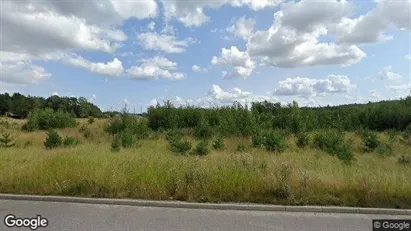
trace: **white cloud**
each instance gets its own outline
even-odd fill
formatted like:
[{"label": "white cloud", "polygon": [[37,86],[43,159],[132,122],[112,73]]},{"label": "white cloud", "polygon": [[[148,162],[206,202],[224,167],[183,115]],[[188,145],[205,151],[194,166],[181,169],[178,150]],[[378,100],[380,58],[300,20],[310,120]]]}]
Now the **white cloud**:
[{"label": "white cloud", "polygon": [[201,67],[197,65],[193,65],[192,68],[193,71],[196,72],[202,72],[203,73],[208,72],[208,68],[201,68]]},{"label": "white cloud", "polygon": [[19,61],[17,62],[0,62],[0,83],[21,84],[34,84],[38,83],[47,79],[51,76],[51,73],[48,73],[43,67],[33,64],[29,61]]},{"label": "white cloud", "polygon": [[394,80],[398,80],[402,79],[402,76],[400,74],[393,72],[392,67],[390,66],[386,66],[388,67],[384,67],[383,70],[378,73],[378,78],[384,80],[388,80],[392,81]]},{"label": "white cloud", "polygon": [[251,60],[247,52],[243,52],[239,51],[237,47],[233,46],[229,49],[223,48],[221,52],[221,57],[214,56],[211,61],[211,65],[217,65],[232,66],[233,70],[229,72],[227,71],[223,71],[223,77],[229,78],[233,77],[237,77],[246,78],[250,76],[255,68],[255,62]]},{"label": "white cloud", "polygon": [[99,63],[94,63],[89,61],[80,56],[72,55],[71,56],[65,55],[63,60],[62,61],[66,63],[70,64],[74,66],[84,68],[89,70],[89,71],[103,75],[110,76],[119,76],[123,74],[124,70],[123,65],[122,67],[122,62],[116,58],[113,59],[113,61],[105,63],[97,62]]},{"label": "white cloud", "polygon": [[[0,60],[2,67],[2,82],[17,83],[36,83],[52,76],[43,67],[33,64],[33,61],[47,61],[51,60],[64,61],[62,57],[70,56],[77,51],[86,51],[113,52],[117,50],[127,38],[124,32],[116,28],[121,22],[128,18],[135,18],[140,19],[153,17],[157,16],[157,5],[155,0],[122,2],[112,0],[100,1],[94,0],[78,2],[74,5],[66,1],[37,1],[33,0],[11,1],[6,1],[1,2],[0,15],[1,26],[0,35],[1,44],[0,51]],[[76,65],[104,75],[117,75],[122,72],[122,66],[120,61],[116,59],[107,63],[94,63],[81,58],[72,62]]]},{"label": "white cloud", "polygon": [[387,89],[394,92],[395,93],[399,95],[405,96],[403,95],[411,94],[411,85],[409,84],[402,84],[400,85],[390,85],[386,86]]},{"label": "white cloud", "polygon": [[52,96],[59,96],[59,93],[58,92],[54,92],[53,91]]},{"label": "white cloud", "polygon": [[33,54],[38,54],[65,50],[70,49],[78,49],[93,50],[107,52],[113,52],[128,38],[122,31],[108,28],[104,28],[87,24],[85,20],[77,17],[59,15],[53,12],[26,12],[22,13],[10,12],[3,8],[0,18],[2,22],[2,28],[1,32],[2,40],[2,48],[7,51],[26,52]]},{"label": "white cloud", "polygon": [[150,59],[146,59],[142,60],[142,64],[139,66],[133,66],[126,70],[127,75],[134,79],[157,79],[160,77],[173,80],[181,80],[187,77],[185,74],[180,72],[173,72],[170,70],[174,70],[177,68],[177,64],[163,57],[157,56]]},{"label": "white cloud", "polygon": [[238,102],[243,104],[247,104],[252,102],[263,101],[267,100],[268,101],[273,101],[278,100],[275,98],[270,96],[264,95],[256,95],[252,93],[247,91],[243,91],[242,89],[238,88],[234,88],[228,91],[224,91],[220,86],[214,84],[208,92],[207,96],[213,100],[213,102],[221,104],[229,104],[234,102]]},{"label": "white cloud", "polygon": [[318,79],[301,77],[289,78],[285,80],[279,82],[279,87],[274,91],[273,95],[290,95],[311,96],[331,94],[338,93],[346,93],[357,86],[353,85],[348,77],[343,75],[329,75],[324,79]]},{"label": "white cloud", "polygon": [[411,54],[408,54],[404,56],[405,59],[410,60],[411,60]]},{"label": "white cloud", "polygon": [[392,39],[392,37],[384,34],[387,30],[397,28],[410,30],[410,8],[411,1],[407,0],[400,1],[380,0],[376,1],[377,6],[366,14],[353,19],[345,17],[341,21],[335,28],[336,39],[338,43],[347,43],[351,44],[370,43]]},{"label": "white cloud", "polygon": [[159,34],[155,32],[146,32],[148,33],[143,33],[138,35],[137,38],[140,44],[143,48],[147,50],[151,50],[162,51],[168,53],[183,53],[189,45],[189,44],[193,43],[193,39],[190,38],[182,40],[178,40],[174,35],[160,34]]},{"label": "white cloud", "polygon": [[227,31],[238,37],[243,38],[241,39],[247,40],[249,36],[253,33],[256,22],[255,20],[250,18],[245,18],[247,17],[243,16],[236,21],[235,24],[226,29],[228,30]]},{"label": "white cloud", "polygon": [[354,45],[350,45],[320,42],[319,38],[328,34],[328,27],[331,27],[340,21],[343,16],[349,14],[352,8],[352,3],[345,1],[303,1],[296,2],[289,2],[282,5],[282,10],[278,11],[274,14],[274,23],[268,30],[255,32],[249,39],[247,45],[247,51],[252,58],[261,58],[265,63],[281,67],[288,67],[309,66],[339,64],[342,65],[350,65],[358,62],[367,56],[360,48]]},{"label": "white cloud", "polygon": [[164,8],[164,14],[168,21],[169,19],[175,18],[182,23],[187,27],[197,27],[202,25],[210,21],[210,17],[204,13],[204,9],[209,8],[216,9],[221,7],[226,4],[235,7],[248,7],[254,10],[260,10],[269,7],[275,6],[279,4],[282,0],[257,0],[259,1],[251,0],[207,0],[191,1],[169,0],[162,0]]}]

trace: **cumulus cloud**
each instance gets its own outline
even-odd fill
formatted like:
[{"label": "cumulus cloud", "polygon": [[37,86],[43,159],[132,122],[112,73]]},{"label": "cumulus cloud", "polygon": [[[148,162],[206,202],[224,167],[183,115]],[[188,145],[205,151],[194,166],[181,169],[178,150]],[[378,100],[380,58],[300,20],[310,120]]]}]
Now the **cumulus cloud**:
[{"label": "cumulus cloud", "polygon": [[83,68],[95,73],[102,74],[100,75],[115,76],[119,76],[123,74],[124,70],[123,65],[122,67],[122,62],[116,58],[114,58],[112,62],[103,63],[99,62],[95,63],[89,61],[80,56],[74,55],[70,55],[72,56],[65,55],[63,61],[64,62],[70,64],[74,66]]},{"label": "cumulus cloud", "polygon": [[22,61],[15,62],[17,63],[0,62],[0,83],[21,84],[30,84],[30,83],[34,84],[38,83],[47,79],[51,76],[51,73],[48,73],[43,67],[33,64],[29,61],[24,62]]},{"label": "cumulus cloud", "polygon": [[157,79],[160,77],[173,80],[181,80],[187,77],[184,73],[171,71],[177,69],[177,64],[171,61],[166,58],[160,56],[156,56],[152,58],[142,60],[142,64],[137,66],[133,66],[126,70],[127,75],[134,79],[147,79],[145,80],[153,79]]},{"label": "cumulus cloud", "polygon": [[274,95],[290,95],[311,96],[331,94],[340,93],[346,93],[352,89],[356,87],[350,80],[347,76],[341,75],[329,75],[324,79],[318,79],[302,77],[288,78],[285,80],[279,82],[279,87],[274,91]]},{"label": "cumulus cloud", "polygon": [[251,60],[247,52],[243,52],[239,51],[237,47],[233,46],[229,49],[223,48],[220,57],[214,56],[211,61],[211,65],[220,65],[232,67],[232,71],[223,71],[223,77],[228,78],[237,77],[246,78],[250,76],[255,68],[255,62]]},{"label": "cumulus cloud", "polygon": [[162,51],[168,53],[183,53],[189,45],[190,44],[194,42],[195,41],[191,38],[186,39],[182,40],[178,40],[174,35],[166,34],[161,34],[154,32],[148,32],[146,33],[142,33],[137,36],[137,38],[140,44],[143,48],[147,50],[151,50]]},{"label": "cumulus cloud", "polygon": [[[206,94],[196,99],[184,99],[178,96],[166,100],[170,100],[173,105],[177,106],[181,106],[192,105],[202,107],[209,107],[226,105],[230,105],[235,102],[239,103],[243,105],[249,105],[253,102],[270,101],[274,102],[274,101],[278,102],[277,98],[271,95],[263,95],[255,94],[251,92],[245,91],[239,88],[233,88],[229,90],[224,90],[219,85],[213,84]],[[159,102],[156,98],[150,101],[149,106],[155,106]]]},{"label": "cumulus cloud", "polygon": [[234,88],[228,91],[224,91],[220,86],[214,84],[208,92],[207,96],[211,98],[213,101],[224,104],[229,103],[238,102],[243,104],[248,103],[260,101],[266,101],[264,100],[271,101],[276,100],[276,98],[265,95],[256,95],[251,92],[245,91],[239,88]]},{"label": "cumulus cloud", "polygon": [[[127,35],[116,27],[127,18],[134,18],[139,19],[157,17],[157,5],[155,0],[122,2],[113,0],[99,1],[95,0],[83,1],[72,4],[66,1],[37,1],[33,0],[15,1],[2,1],[0,12],[1,29],[0,34],[0,60],[2,67],[2,81],[18,83],[29,83],[38,82],[52,76],[44,68],[31,63],[38,60],[43,61],[55,60],[62,61],[63,56],[68,56],[77,51],[93,51],[114,53],[127,39]],[[76,65],[86,68],[94,72],[106,75],[116,75],[122,71],[122,66],[120,61],[116,59],[107,63],[95,63],[82,59],[73,61]]]},{"label": "cumulus cloud", "polygon": [[226,29],[228,30],[227,31],[238,37],[243,38],[241,39],[247,40],[249,36],[253,33],[254,29],[255,24],[256,26],[256,22],[255,20],[251,18],[247,18],[243,16],[236,21],[235,24]]},{"label": "cumulus cloud", "polygon": [[401,1],[379,0],[376,2],[377,6],[366,14],[353,19],[345,17],[338,23],[332,32],[336,35],[336,41],[339,43],[358,44],[363,43],[370,43],[392,39],[392,37],[384,34],[387,30],[397,28],[411,30],[409,21],[411,16],[410,8],[411,1],[407,0]]},{"label": "cumulus cloud", "polygon": [[349,65],[356,63],[363,59],[366,55],[360,48],[355,45],[328,43],[323,43],[319,41],[319,37],[327,35],[329,27],[339,22],[343,16],[349,14],[352,8],[352,3],[345,1],[329,1],[323,2],[302,0],[298,2],[289,2],[282,5],[282,9],[274,14],[274,23],[268,30],[258,31],[251,35],[247,44],[247,51],[251,57],[260,58],[266,63],[274,66],[285,67],[328,65],[334,64]]},{"label": "cumulus cloud", "polygon": [[174,18],[181,22],[181,23],[187,27],[197,27],[202,25],[210,21],[210,17],[205,14],[204,11],[207,8],[216,9],[221,7],[224,5],[229,5],[233,7],[247,7],[253,10],[260,10],[268,7],[272,7],[277,5],[283,0],[261,0],[257,1],[253,0],[209,0],[191,1],[169,0],[162,0],[164,8],[164,14],[167,19],[170,20]]},{"label": "cumulus cloud", "polygon": [[378,78],[384,80],[388,80],[392,81],[394,80],[398,80],[402,79],[402,76],[400,74],[393,72],[392,67],[390,66],[386,66],[388,67],[384,67],[383,70],[378,73]]}]

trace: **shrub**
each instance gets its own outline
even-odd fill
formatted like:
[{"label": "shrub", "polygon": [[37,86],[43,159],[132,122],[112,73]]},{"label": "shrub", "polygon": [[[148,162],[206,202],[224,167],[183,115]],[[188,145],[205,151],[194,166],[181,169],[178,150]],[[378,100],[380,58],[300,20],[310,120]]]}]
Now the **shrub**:
[{"label": "shrub", "polygon": [[398,159],[398,164],[406,165],[410,165],[411,163],[411,156],[401,155]]},{"label": "shrub", "polygon": [[203,140],[199,142],[196,146],[194,150],[194,154],[202,156],[208,154],[209,152],[208,146],[208,142]]},{"label": "shrub", "polygon": [[377,148],[379,147],[381,143],[378,137],[377,133],[369,130],[364,130],[359,134],[361,135],[364,147],[363,148],[365,152],[372,152]]},{"label": "shrub", "polygon": [[252,146],[256,148],[258,148],[263,147],[265,142],[265,138],[263,134],[260,132],[255,133],[252,137]]},{"label": "shrub", "polygon": [[392,155],[393,147],[392,149],[392,144],[388,143],[381,143],[376,150],[377,153],[382,156],[388,156]]},{"label": "shrub", "polygon": [[176,153],[185,154],[191,150],[192,146],[190,142],[186,140],[177,139],[169,141],[170,149],[172,152]]},{"label": "shrub", "polygon": [[224,139],[221,137],[217,137],[213,143],[212,145],[215,150],[221,150],[225,148],[225,146]]},{"label": "shrub", "polygon": [[120,135],[116,134],[116,136],[115,134],[111,144],[111,151],[114,152],[119,152],[122,144],[121,143]]},{"label": "shrub", "polygon": [[286,148],[286,142],[284,138],[284,134],[278,131],[269,131],[265,136],[264,145],[266,149],[266,150],[271,152],[273,151],[280,152],[284,152]]},{"label": "shrub", "polygon": [[124,129],[123,122],[120,117],[115,117],[111,119],[106,126],[105,129],[106,132],[112,135],[118,134]]},{"label": "shrub", "polygon": [[350,163],[354,160],[354,156],[351,150],[351,142],[345,141],[344,139],[344,135],[342,132],[338,132],[333,130],[329,130],[327,131],[321,131],[316,133],[314,137],[314,146],[327,152],[332,155],[335,155],[341,160],[345,163]]},{"label": "shrub", "polygon": [[297,139],[297,142],[296,143],[299,148],[304,148],[309,145],[310,139],[309,135],[306,133],[301,132],[296,135]]},{"label": "shrub", "polygon": [[2,147],[9,148],[14,146],[15,144],[15,143],[10,133],[3,133],[1,138],[0,136],[0,147]]},{"label": "shrub", "polygon": [[88,119],[88,123],[91,124],[93,124],[95,121],[94,117],[89,117]]},{"label": "shrub", "polygon": [[59,147],[62,145],[62,139],[60,135],[55,130],[51,130],[47,132],[47,137],[45,141],[44,140],[44,145],[47,149],[51,149]]},{"label": "shrub", "polygon": [[46,130],[50,129],[59,128],[76,127],[76,120],[72,116],[72,115],[66,112],[60,111],[62,110],[54,111],[49,108],[46,109],[34,109],[29,115],[26,123],[23,125],[22,129],[28,131],[33,131],[38,129],[42,130]]},{"label": "shrub", "polygon": [[85,125],[82,125],[79,130],[83,135],[85,138],[90,138],[92,137],[92,133],[89,127]]},{"label": "shrub", "polygon": [[239,152],[245,152],[245,148],[246,149],[244,144],[243,143],[239,143],[241,144],[238,144],[236,150]]},{"label": "shrub", "polygon": [[129,129],[124,130],[121,134],[121,143],[124,148],[128,148],[132,146],[134,142],[134,139],[132,131]]},{"label": "shrub", "polygon": [[182,130],[175,129],[173,129],[169,131],[166,135],[166,140],[170,142],[171,141],[175,140],[179,140],[181,139],[183,135],[181,131]]},{"label": "shrub", "polygon": [[195,127],[194,132],[195,137],[199,139],[208,139],[212,138],[213,134],[213,130],[211,126],[207,123],[206,122],[202,122],[202,123]]},{"label": "shrub", "polygon": [[63,141],[63,145],[66,147],[73,146],[77,145],[79,142],[75,137],[66,136]]}]

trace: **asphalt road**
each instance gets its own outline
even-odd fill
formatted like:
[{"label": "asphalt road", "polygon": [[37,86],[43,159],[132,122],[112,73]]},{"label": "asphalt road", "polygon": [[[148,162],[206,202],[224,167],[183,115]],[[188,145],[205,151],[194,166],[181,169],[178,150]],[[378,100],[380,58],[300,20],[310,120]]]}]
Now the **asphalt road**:
[{"label": "asphalt road", "polygon": [[398,216],[351,214],[306,213],[278,212],[240,211],[218,210],[190,209],[126,206],[71,203],[43,202],[26,201],[0,200],[0,216],[2,220],[0,230],[31,230],[27,228],[7,228],[4,222],[6,215],[13,214],[20,218],[41,216],[48,219],[48,227],[36,230],[57,230],[98,231],[107,230],[111,231],[120,230],[224,230],[312,230],[318,231],[323,230],[364,230],[368,231],[372,230],[372,219],[411,219],[411,216]]}]

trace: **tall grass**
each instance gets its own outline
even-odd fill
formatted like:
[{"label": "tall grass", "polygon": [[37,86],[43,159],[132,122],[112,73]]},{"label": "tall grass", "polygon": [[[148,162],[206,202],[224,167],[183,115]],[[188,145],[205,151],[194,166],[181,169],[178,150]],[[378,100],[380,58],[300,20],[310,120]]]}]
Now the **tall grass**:
[{"label": "tall grass", "polygon": [[[224,149],[209,149],[209,153],[203,156],[193,155],[177,155],[170,150],[164,134],[160,134],[158,138],[139,140],[140,145],[111,152],[111,135],[104,131],[107,121],[98,120],[89,127],[95,135],[86,140],[76,128],[59,129],[60,135],[75,137],[80,140],[79,144],[70,148],[63,147],[49,150],[43,147],[46,132],[40,131],[25,133],[18,130],[6,130],[14,132],[17,146],[0,150],[0,193],[13,193],[47,195],[61,195],[95,197],[152,199],[161,200],[179,200],[203,202],[247,202],[301,205],[330,205],[399,208],[411,208],[411,184],[410,180],[411,170],[409,164],[398,163],[399,157],[408,158],[411,148],[399,141],[393,145],[393,156],[380,157],[375,153],[363,153],[361,137],[354,133],[345,134],[353,139],[353,150],[356,160],[349,166],[340,161],[337,156],[330,155],[309,145],[303,149],[298,147],[294,136],[290,136],[286,139],[287,149],[281,153],[268,152],[263,148],[253,148],[251,139],[240,137],[228,137],[224,139]],[[244,152],[235,151],[239,143],[246,147]],[[388,135],[380,132],[379,137],[384,141],[388,139]],[[194,144],[194,137],[183,137]],[[80,120],[79,125],[87,124],[87,120]],[[30,146],[22,145],[28,141],[32,142]]]}]

